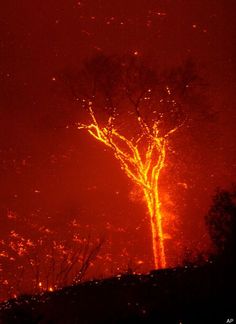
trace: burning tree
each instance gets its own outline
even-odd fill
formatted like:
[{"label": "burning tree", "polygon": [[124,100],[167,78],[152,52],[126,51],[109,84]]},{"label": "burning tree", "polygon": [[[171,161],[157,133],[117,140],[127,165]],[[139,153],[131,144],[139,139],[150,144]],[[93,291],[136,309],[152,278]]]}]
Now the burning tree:
[{"label": "burning tree", "polygon": [[166,156],[169,138],[184,124],[186,117],[182,107],[183,98],[187,89],[191,87],[191,83],[195,78],[192,65],[189,61],[183,69],[176,70],[162,75],[149,68],[136,56],[117,58],[100,55],[87,62],[79,72],[69,71],[63,73],[63,78],[69,87],[75,100],[80,104],[83,109],[81,116],[86,121],[78,123],[78,129],[84,129],[95,139],[102,143],[112,151],[115,157],[119,162],[122,169],[132,182],[140,188],[146,203],[151,225],[153,254],[155,268],[166,268],[165,237],[163,226],[163,218],[159,193],[159,179],[162,170],[165,166]]}]

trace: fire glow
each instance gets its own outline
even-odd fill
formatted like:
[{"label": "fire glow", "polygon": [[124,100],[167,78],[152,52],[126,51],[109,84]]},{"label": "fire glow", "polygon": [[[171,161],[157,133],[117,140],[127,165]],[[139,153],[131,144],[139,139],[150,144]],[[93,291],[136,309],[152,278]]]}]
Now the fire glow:
[{"label": "fire glow", "polygon": [[[90,101],[88,104],[88,109],[92,124],[79,124],[78,128],[87,130],[89,134],[97,140],[101,142],[112,150],[115,157],[119,162],[123,171],[135,184],[139,186],[142,190],[147,207],[150,220],[152,236],[152,244],[154,263],[156,269],[166,267],[165,239],[165,235],[163,231],[163,216],[161,210],[161,204],[159,196],[159,179],[161,171],[165,166],[166,150],[168,140],[168,136],[175,132],[180,126],[180,125],[167,132],[164,136],[160,136],[158,121],[154,121],[152,126],[147,125],[137,109],[137,120],[141,130],[141,135],[135,140],[126,138],[115,129],[113,123],[115,118],[109,117],[107,127],[100,127],[92,107],[93,103]],[[145,148],[145,154],[140,153]]]}]

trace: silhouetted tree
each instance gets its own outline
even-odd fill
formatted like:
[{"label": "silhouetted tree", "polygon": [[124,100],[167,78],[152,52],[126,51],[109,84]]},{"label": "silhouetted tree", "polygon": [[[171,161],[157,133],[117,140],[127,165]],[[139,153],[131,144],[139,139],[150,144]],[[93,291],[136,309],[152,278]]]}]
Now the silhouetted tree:
[{"label": "silhouetted tree", "polygon": [[220,261],[235,266],[235,251],[236,219],[236,187],[234,184],[229,192],[228,190],[218,189],[213,199],[213,203],[208,213],[205,218],[210,237],[216,249]]}]

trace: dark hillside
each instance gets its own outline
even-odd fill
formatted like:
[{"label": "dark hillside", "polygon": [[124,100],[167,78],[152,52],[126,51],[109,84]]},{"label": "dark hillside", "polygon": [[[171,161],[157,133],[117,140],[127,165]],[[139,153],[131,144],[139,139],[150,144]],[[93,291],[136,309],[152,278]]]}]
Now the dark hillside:
[{"label": "dark hillside", "polygon": [[212,264],[208,264],[201,267],[187,267],[154,271],[147,275],[125,275],[98,281],[93,281],[75,286],[71,286],[52,293],[46,293],[40,296],[27,296],[12,300],[1,305],[1,323],[99,323],[187,323],[203,324],[208,323],[231,323],[236,319],[234,311],[235,307],[235,285],[233,272]]}]

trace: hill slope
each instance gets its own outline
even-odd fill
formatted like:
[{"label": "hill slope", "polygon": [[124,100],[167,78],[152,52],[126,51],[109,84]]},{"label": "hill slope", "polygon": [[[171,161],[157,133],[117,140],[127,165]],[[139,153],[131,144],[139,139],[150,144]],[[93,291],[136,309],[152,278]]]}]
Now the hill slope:
[{"label": "hill slope", "polygon": [[236,305],[233,296],[235,292],[235,282],[233,272],[208,264],[201,267],[188,267],[154,271],[146,275],[124,275],[97,281],[92,281],[64,288],[55,292],[34,296],[23,297],[6,302],[1,305],[0,317],[1,323],[73,323],[156,323],[179,323],[188,324],[195,323],[199,324],[210,323],[231,323],[236,320],[234,311]]}]

